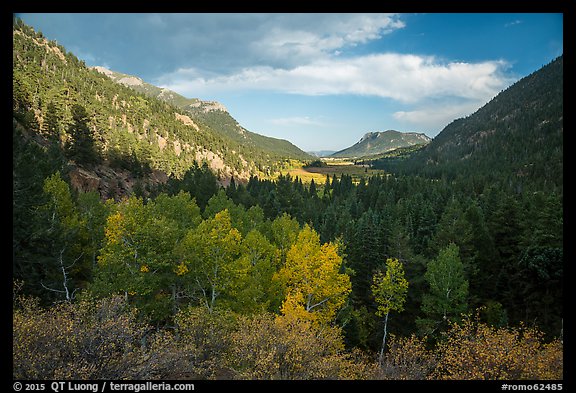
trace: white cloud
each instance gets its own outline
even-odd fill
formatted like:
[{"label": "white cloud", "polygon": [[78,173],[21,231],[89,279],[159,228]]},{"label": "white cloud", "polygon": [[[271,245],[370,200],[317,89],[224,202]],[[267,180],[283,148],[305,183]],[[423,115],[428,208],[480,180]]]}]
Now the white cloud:
[{"label": "white cloud", "polygon": [[293,116],[295,117],[277,118],[268,120],[271,124],[281,126],[319,126],[321,127],[327,125],[321,121],[313,119],[307,116]]},{"label": "white cloud", "polygon": [[128,25],[133,29],[126,35],[129,40],[138,39],[138,45],[129,46],[139,48],[140,54],[164,59],[175,68],[189,68],[191,64],[203,71],[213,71],[226,74],[257,65],[288,69],[330,56],[337,51],[343,52],[348,48],[377,39],[405,26],[399,14],[345,14],[333,13],[311,14],[270,14],[218,13],[214,14],[147,14],[143,17],[128,15],[123,23]]},{"label": "white cloud", "polygon": [[505,26],[506,28],[509,27],[523,23],[522,22],[522,21],[517,19],[511,22],[506,23]]},{"label": "white cloud", "polygon": [[390,53],[347,58],[335,57],[321,59],[289,69],[274,68],[269,66],[248,67],[229,75],[205,75],[198,69],[181,69],[160,78],[156,83],[187,96],[197,96],[208,93],[231,91],[271,91],[285,93],[308,95],[337,95],[348,94],[388,98],[399,102],[412,104],[438,98],[454,98],[478,101],[486,101],[510,84],[511,80],[502,74],[508,64],[502,61],[488,61],[476,63],[442,62],[433,57]]},{"label": "white cloud", "polygon": [[[393,117],[399,122],[437,132],[452,120],[471,113],[513,82],[505,73],[509,65],[505,61],[496,59],[477,62],[451,62],[434,56],[394,53],[379,53],[355,56],[348,49],[382,37],[405,27],[402,17],[394,14],[253,14],[243,15],[217,14],[204,19],[187,16],[180,17],[172,15],[155,17],[156,25],[172,25],[170,48],[181,48],[179,53],[188,60],[177,62],[179,68],[156,79],[152,83],[175,91],[187,97],[221,96],[233,92],[269,92],[312,96],[325,95],[351,95],[377,97],[391,100],[402,105],[404,110],[394,112]],[[278,126],[317,126],[316,120],[305,117],[272,118],[269,123]]]},{"label": "white cloud", "polygon": [[398,111],[393,114],[393,117],[400,122],[408,125],[408,127],[414,127],[425,131],[428,136],[434,136],[440,132],[443,128],[455,119],[467,116],[471,114],[481,107],[486,102],[478,100],[459,104],[440,105],[436,104],[408,111]]},{"label": "white cloud", "polygon": [[398,15],[392,14],[301,14],[295,15],[289,14],[287,15],[275,15],[261,25],[261,31],[256,38],[248,47],[248,53],[257,54],[262,60],[270,65],[285,68],[327,57],[333,53],[341,53],[340,49],[350,47],[380,38],[384,35],[405,26],[404,22],[400,20]]}]

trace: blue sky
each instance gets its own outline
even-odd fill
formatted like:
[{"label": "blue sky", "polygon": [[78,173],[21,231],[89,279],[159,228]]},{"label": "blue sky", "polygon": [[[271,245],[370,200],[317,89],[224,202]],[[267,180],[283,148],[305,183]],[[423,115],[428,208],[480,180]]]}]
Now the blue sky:
[{"label": "blue sky", "polygon": [[423,132],[432,138],[454,119],[469,115],[517,80],[535,71],[563,53],[563,15],[543,13],[395,14],[138,14],[18,14],[25,22],[60,44],[91,66],[103,66],[112,70],[138,76],[147,82],[174,90],[186,97],[220,101],[246,129],[265,135],[286,139],[307,151],[343,149],[355,143],[367,132],[389,130]]}]

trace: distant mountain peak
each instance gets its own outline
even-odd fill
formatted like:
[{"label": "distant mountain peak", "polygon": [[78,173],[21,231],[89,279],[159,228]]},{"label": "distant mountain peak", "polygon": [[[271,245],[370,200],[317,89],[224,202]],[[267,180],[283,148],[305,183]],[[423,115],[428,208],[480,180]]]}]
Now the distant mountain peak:
[{"label": "distant mountain peak", "polygon": [[115,72],[104,67],[100,66],[96,66],[92,68],[105,75],[112,79],[118,83],[130,87],[144,85],[144,81],[140,78],[130,75]]},{"label": "distant mountain peak", "polygon": [[365,134],[364,134],[362,138],[360,139],[358,143],[362,142],[366,140],[372,139],[378,137],[380,133],[378,132],[369,132]]},{"label": "distant mountain peak", "polygon": [[387,152],[398,148],[421,144],[427,144],[432,140],[423,133],[409,132],[402,132],[394,130],[387,130],[385,131],[374,131],[365,133],[357,143],[350,147],[332,154],[331,157],[350,158],[358,158]]}]

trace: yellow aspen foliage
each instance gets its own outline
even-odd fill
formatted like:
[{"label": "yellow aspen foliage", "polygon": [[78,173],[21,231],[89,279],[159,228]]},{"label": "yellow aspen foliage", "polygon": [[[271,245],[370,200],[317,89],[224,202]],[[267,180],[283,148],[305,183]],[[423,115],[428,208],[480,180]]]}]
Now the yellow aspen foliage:
[{"label": "yellow aspen foliage", "polygon": [[121,241],[123,232],[124,231],[123,224],[123,214],[120,212],[116,212],[116,213],[109,215],[107,219],[107,223],[105,227],[105,236],[108,243],[113,244],[117,244]]},{"label": "yellow aspen foliage", "polygon": [[338,246],[334,243],[320,244],[319,235],[306,224],[299,234],[296,241],[287,252],[285,265],[273,277],[284,286],[286,295],[281,310],[284,316],[291,314],[293,318],[306,320],[316,323],[327,324],[333,321],[337,312],[344,304],[348,295],[351,291],[351,283],[348,275],[340,272],[342,267],[343,259],[338,253]]},{"label": "yellow aspen foliage", "polygon": [[562,347],[561,343],[557,341],[544,345],[542,339],[542,333],[534,328],[527,328],[522,326],[518,328],[495,328],[468,317],[460,324],[453,324],[446,334],[446,339],[438,345],[439,361],[431,377],[437,379],[479,379],[483,380],[510,379],[562,379],[563,375]]},{"label": "yellow aspen foliage", "polygon": [[182,276],[189,272],[189,270],[185,262],[183,261],[178,265],[177,265],[174,271],[177,276]]},{"label": "yellow aspen foliage", "polygon": [[282,315],[277,318],[286,321],[305,321],[313,323],[318,323],[318,313],[312,313],[306,310],[304,306],[304,296],[301,292],[297,291],[292,292],[287,294],[283,302],[280,310]]}]

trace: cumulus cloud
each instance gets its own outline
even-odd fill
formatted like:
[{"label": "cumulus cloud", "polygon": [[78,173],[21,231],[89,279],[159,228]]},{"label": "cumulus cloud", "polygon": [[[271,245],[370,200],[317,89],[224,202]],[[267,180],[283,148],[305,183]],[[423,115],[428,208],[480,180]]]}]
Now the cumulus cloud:
[{"label": "cumulus cloud", "polygon": [[[499,59],[474,62],[458,62],[416,54],[391,53],[353,54],[349,49],[383,37],[406,26],[400,15],[392,14],[254,14],[241,15],[218,14],[202,19],[194,19],[192,28],[190,16],[165,15],[151,16],[155,27],[172,26],[168,47],[183,49],[179,53],[188,53],[189,61],[174,62],[179,67],[156,78],[152,83],[178,92],[187,97],[222,95],[232,92],[270,92],[311,96],[328,95],[351,95],[375,97],[391,100],[405,107],[393,115],[396,120],[411,125],[429,128],[442,127],[456,117],[468,115],[514,81],[505,74],[509,64]],[[274,119],[269,122],[277,126],[298,125],[314,125],[315,120],[303,117]]]},{"label": "cumulus cloud", "polygon": [[376,39],[395,30],[403,28],[404,24],[399,15],[390,14],[236,14],[218,13],[220,14],[152,14],[136,17],[129,15],[124,23],[131,26],[133,32],[129,37],[140,35],[140,43],[150,56],[164,56],[177,68],[189,68],[191,64],[203,72],[215,71],[221,73],[236,72],[240,69],[256,65],[277,68],[288,68],[329,56],[337,51]]},{"label": "cumulus cloud", "polygon": [[268,65],[280,68],[288,68],[301,64],[305,64],[321,58],[326,58],[333,54],[343,53],[339,49],[356,46],[381,37],[395,30],[403,28],[405,25],[398,15],[390,14],[301,14],[297,15],[285,14],[274,16],[261,25],[261,31],[248,47],[248,53],[256,53]]},{"label": "cumulus cloud", "polygon": [[51,26],[57,26],[57,31],[67,31],[68,48],[75,46],[100,55],[96,57],[112,65],[115,70],[135,74],[148,81],[162,74],[193,66],[204,73],[215,72],[221,74],[230,74],[254,65],[290,69],[297,65],[309,62],[381,37],[404,26],[401,15],[389,14],[324,13],[320,14],[264,13],[175,13],[144,14],[140,13],[107,13],[81,14],[23,14],[28,19],[40,18],[49,20]]},{"label": "cumulus cloud", "polygon": [[412,127],[425,130],[429,136],[434,136],[448,124],[455,119],[467,116],[476,111],[485,102],[479,101],[473,101],[459,104],[430,105],[407,111],[398,111],[393,113],[393,118]]},{"label": "cumulus cloud", "polygon": [[503,71],[508,65],[502,61],[490,61],[475,63],[442,62],[433,57],[390,53],[347,58],[332,57],[287,69],[264,66],[248,67],[230,75],[203,76],[201,71],[194,68],[184,69],[165,75],[157,81],[161,85],[185,95],[193,96],[210,92],[261,90],[307,95],[330,95],[349,94],[387,98],[404,103],[416,103],[439,97],[455,97],[468,100],[481,101],[489,99],[511,82],[510,78],[505,77]]}]

